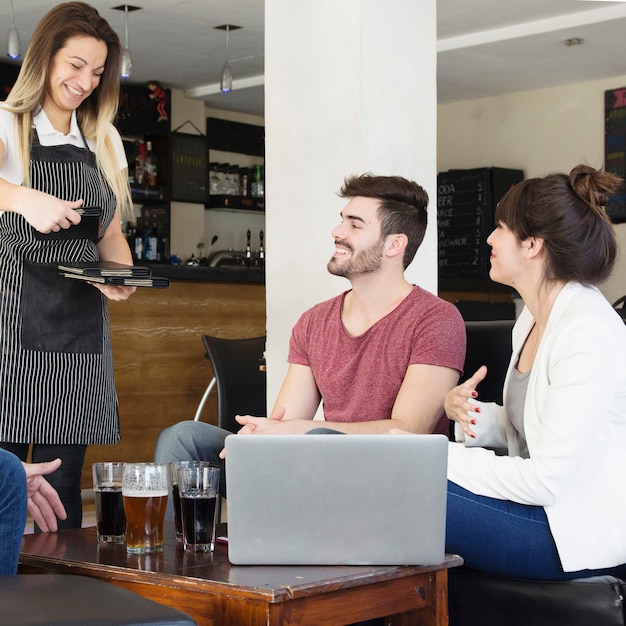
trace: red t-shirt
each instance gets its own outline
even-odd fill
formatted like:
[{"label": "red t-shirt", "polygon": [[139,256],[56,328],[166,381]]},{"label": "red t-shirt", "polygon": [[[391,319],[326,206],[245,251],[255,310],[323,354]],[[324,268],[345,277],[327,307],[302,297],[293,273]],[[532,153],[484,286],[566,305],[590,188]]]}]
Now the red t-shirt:
[{"label": "red t-shirt", "polygon": [[288,363],[310,366],[321,395],[325,420],[332,422],[353,422],[390,419],[395,400],[410,364],[426,364],[446,367],[462,371],[465,357],[466,337],[463,319],[455,306],[416,286],[408,296],[391,312],[358,337],[352,337],[346,331],[340,318],[346,292],[330,300],[320,303],[303,314],[294,327],[291,338]]}]

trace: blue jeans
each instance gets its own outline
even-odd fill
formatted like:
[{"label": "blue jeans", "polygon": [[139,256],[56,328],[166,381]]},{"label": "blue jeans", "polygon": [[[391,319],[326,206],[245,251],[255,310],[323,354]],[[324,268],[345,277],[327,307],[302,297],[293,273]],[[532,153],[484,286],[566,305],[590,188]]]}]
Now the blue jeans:
[{"label": "blue jeans", "polygon": [[626,575],[626,566],[599,570],[583,570],[575,572],[563,572],[558,554],[543,507],[525,505],[473,494],[454,483],[448,482],[446,537],[446,552],[461,554],[467,567],[488,573],[533,579],[564,580],[609,574],[619,577]]},{"label": "blue jeans", "polygon": [[27,495],[25,474],[22,464],[16,456],[0,449],[0,575],[12,575],[17,572],[18,558],[27,517]]}]

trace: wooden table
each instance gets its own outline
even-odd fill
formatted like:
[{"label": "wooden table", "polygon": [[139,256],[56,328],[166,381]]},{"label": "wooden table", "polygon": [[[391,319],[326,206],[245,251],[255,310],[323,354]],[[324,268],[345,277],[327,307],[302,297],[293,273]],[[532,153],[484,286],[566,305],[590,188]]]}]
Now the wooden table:
[{"label": "wooden table", "polygon": [[147,555],[127,555],[125,545],[97,545],[95,527],[25,536],[22,545],[19,573],[44,573],[77,574],[100,578],[187,613],[201,625],[264,626],[336,626],[386,616],[386,626],[444,626],[448,624],[447,587],[447,569],[462,564],[462,558],[447,554],[443,563],[433,566],[238,566],[229,564],[226,545],[218,544],[213,554],[187,552],[176,542],[173,525],[166,522],[166,543],[162,553]]}]

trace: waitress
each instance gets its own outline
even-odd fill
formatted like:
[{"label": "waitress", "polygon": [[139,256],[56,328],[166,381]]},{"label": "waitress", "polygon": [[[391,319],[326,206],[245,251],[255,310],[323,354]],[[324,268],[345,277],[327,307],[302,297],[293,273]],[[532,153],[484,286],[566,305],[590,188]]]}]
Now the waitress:
[{"label": "waitress", "polygon": [[[0,107],[0,445],[25,461],[31,445],[33,463],[62,458],[61,468],[49,476],[67,511],[67,520],[59,520],[59,528],[81,527],[82,515],[80,488],[82,467],[87,444],[115,444],[119,439],[119,416],[114,380],[107,300],[126,300],[135,288],[89,284],[62,278],[55,269],[56,263],[105,260],[132,264],[131,252],[121,231],[121,213],[131,208],[126,159],[119,135],[112,124],[118,105],[121,50],[118,36],[92,6],[82,2],[68,2],[52,8],[35,29],[18,78],[6,101]],[[100,207],[101,219],[96,233],[81,225],[81,208]]]}]

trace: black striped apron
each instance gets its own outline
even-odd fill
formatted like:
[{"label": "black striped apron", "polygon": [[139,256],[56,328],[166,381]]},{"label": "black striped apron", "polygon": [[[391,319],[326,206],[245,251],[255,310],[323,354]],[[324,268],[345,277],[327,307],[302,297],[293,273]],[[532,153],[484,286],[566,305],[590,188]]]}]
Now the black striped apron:
[{"label": "black striped apron", "polygon": [[[94,286],[61,277],[52,264],[64,261],[93,261],[99,258],[95,242],[87,239],[43,240],[34,237],[32,228],[23,217],[13,212],[4,212],[0,217],[0,441],[18,443],[59,444],[111,444],[119,441],[119,422],[117,400],[114,383],[107,300]],[[31,151],[30,176],[32,187],[67,201],[84,198],[84,206],[102,207],[101,237],[113,219],[116,205],[114,194],[97,167],[94,154],[88,149],[67,145],[47,147],[41,145],[35,132]]]}]

